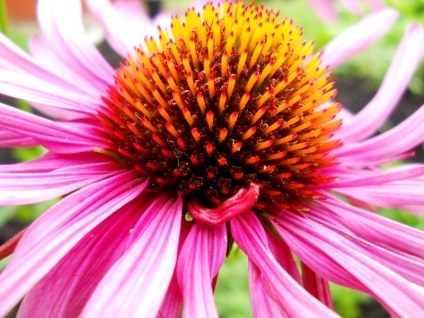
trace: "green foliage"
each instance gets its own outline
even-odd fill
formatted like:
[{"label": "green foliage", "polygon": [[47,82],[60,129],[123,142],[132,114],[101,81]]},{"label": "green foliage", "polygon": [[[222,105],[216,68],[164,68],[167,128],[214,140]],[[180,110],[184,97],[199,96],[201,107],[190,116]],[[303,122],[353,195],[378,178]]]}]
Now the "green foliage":
[{"label": "green foliage", "polygon": [[330,284],[330,287],[333,299],[335,309],[338,314],[345,318],[357,318],[361,317],[361,313],[360,309],[359,304],[371,300],[371,297],[365,294],[334,284]]},{"label": "green foliage", "polygon": [[220,271],[215,291],[215,299],[218,309],[220,318],[245,318],[252,317],[249,292],[247,268],[247,257],[238,249],[234,249],[229,256],[224,262],[223,266]]}]

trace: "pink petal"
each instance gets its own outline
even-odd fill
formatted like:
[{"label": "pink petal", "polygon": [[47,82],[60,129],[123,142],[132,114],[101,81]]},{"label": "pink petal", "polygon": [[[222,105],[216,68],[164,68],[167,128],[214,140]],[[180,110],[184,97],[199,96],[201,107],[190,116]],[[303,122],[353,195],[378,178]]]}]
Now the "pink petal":
[{"label": "pink petal", "polygon": [[82,316],[89,317],[103,317],[107,316],[124,317],[154,317],[158,312],[170,282],[176,262],[178,241],[182,214],[182,198],[176,198],[168,194],[166,194],[154,199],[151,205],[146,210],[132,232],[134,238],[128,242],[128,249],[106,274],[94,292],[83,311]]},{"label": "pink petal", "polygon": [[56,55],[62,62],[62,67],[71,69],[85,87],[90,86],[99,93],[104,92],[107,87],[108,83],[113,83],[113,76],[114,72],[112,68],[100,54],[88,38],[82,24],[82,10],[81,1],[77,0],[69,0],[63,3],[52,0],[40,0],[38,3],[38,18],[43,34],[49,42],[49,49],[55,51]]},{"label": "pink petal", "polygon": [[227,222],[231,219],[250,210],[250,209],[256,201],[259,194],[259,187],[254,184],[250,184],[248,190],[244,189],[239,190],[235,195],[225,201],[219,206],[215,208],[206,208],[195,200],[189,201],[187,205],[187,210],[193,217],[197,221],[207,224],[219,225]]},{"label": "pink petal", "polygon": [[[357,278],[368,290],[393,316],[412,317],[424,315],[424,288],[412,283],[396,273],[346,243],[344,236],[338,235],[334,232],[313,221],[303,218],[292,213],[285,213],[283,219],[277,221],[276,229],[279,233],[287,242],[292,249],[297,253],[297,247],[301,241],[305,249],[309,245],[321,250],[326,254],[335,262]],[[317,266],[314,253],[311,251],[308,253],[302,253],[301,259],[317,272],[324,277],[326,276],[325,268]]]},{"label": "pink petal", "polygon": [[263,277],[271,287],[268,293],[280,307],[280,309],[287,317],[337,317],[336,314],[309,294],[289,275],[280,266],[274,258],[270,250],[267,246],[266,235],[264,230],[261,224],[253,212],[247,212],[230,221],[231,232],[236,243],[246,254],[251,261],[259,268]]},{"label": "pink petal", "polygon": [[378,130],[386,120],[403,95],[424,54],[424,33],[422,27],[418,24],[412,24],[406,31],[402,41],[400,44],[383,81],[377,93],[368,105],[364,108],[349,122],[342,126],[340,130],[336,133],[337,138],[341,138],[344,142],[355,142],[360,141],[370,136]]},{"label": "pink petal", "polygon": [[299,284],[302,284],[302,278],[293,255],[290,249],[287,245],[281,238],[277,237],[273,234],[267,233],[267,237],[268,245],[276,260],[285,271],[292,276],[292,278],[296,280]]},{"label": "pink petal", "polygon": [[182,309],[183,297],[180,288],[179,288],[176,276],[174,271],[174,274],[171,280],[167,291],[162,304],[156,316],[157,318],[172,317],[180,317],[181,307]]},{"label": "pink petal", "polygon": [[20,73],[31,75],[33,77],[39,78],[71,92],[76,92],[79,94],[84,93],[83,89],[61,77],[47,70],[41,66],[30,56],[17,46],[0,32],[0,53],[0,64],[2,68]]},{"label": "pink petal", "polygon": [[182,317],[218,317],[213,295],[212,284],[213,279],[218,273],[226,253],[228,243],[225,224],[214,226],[207,225],[195,222],[183,246],[180,254],[178,258],[177,269],[177,276],[180,287],[182,291],[184,300]]},{"label": "pink petal", "polygon": [[7,131],[0,131],[0,147],[3,148],[21,148],[34,147],[38,145],[38,143],[31,138],[29,137],[23,136],[20,134]]},{"label": "pink petal", "polygon": [[[388,158],[398,155],[411,149],[420,144],[424,139],[424,125],[421,124],[424,120],[424,105],[412,115],[395,127],[381,134],[359,143],[347,143],[332,152],[339,157],[343,157],[343,161],[347,161],[347,165],[351,162],[371,162]],[[401,135],[402,142],[393,142],[398,140]]]},{"label": "pink petal", "polygon": [[96,109],[98,108],[99,100],[88,97],[77,92],[62,88],[45,80],[26,74],[5,70],[0,70],[0,93],[9,96],[25,100],[32,103],[35,103],[34,107],[48,115],[52,114],[55,118],[64,119],[72,119],[96,115]]},{"label": "pink petal", "polygon": [[[366,173],[365,175],[358,178],[344,179],[344,178],[339,181],[335,181],[330,183],[314,186],[311,188],[318,189],[324,189],[328,188],[335,189],[347,187],[358,187],[370,185],[376,185],[395,181],[399,181],[416,178],[424,175],[424,164],[423,166],[413,167],[408,169],[391,171],[393,170],[378,171],[375,173],[370,174]],[[361,175],[361,172],[356,171],[356,175]]]},{"label": "pink petal", "polygon": [[0,129],[12,132],[28,137],[32,138],[48,149],[60,153],[71,153],[91,151],[96,147],[102,147],[101,139],[94,131],[90,132],[86,130],[78,129],[79,125],[63,122],[54,122],[16,109],[0,103]]},{"label": "pink petal", "polygon": [[282,311],[278,305],[268,294],[269,287],[259,269],[252,261],[249,261],[249,274],[250,296],[252,307],[253,316],[256,317],[276,317],[274,318],[285,317]]},{"label": "pink petal", "polygon": [[314,271],[308,267],[305,263],[301,262],[302,273],[303,281],[303,285],[306,290],[312,295],[319,300],[329,308],[334,309],[329,285],[328,281],[322,277]]},{"label": "pink petal", "polygon": [[104,163],[107,158],[105,155],[97,153],[85,153],[84,155],[78,154],[72,154],[68,155],[62,154],[57,154],[49,152],[36,159],[28,161],[12,164],[6,164],[0,165],[0,172],[15,173],[32,173],[49,172],[60,169],[64,171],[74,170],[77,165],[85,164]]},{"label": "pink petal", "polygon": [[325,46],[322,57],[322,65],[329,65],[330,69],[333,69],[381,38],[389,29],[398,16],[398,12],[392,9],[387,8],[378,12],[372,13],[353,26],[346,30]]},{"label": "pink petal", "polygon": [[411,205],[424,206],[424,196],[422,195],[424,192],[424,183],[420,182],[406,181],[404,182],[397,182],[376,186],[364,186],[356,188],[354,192],[350,189],[341,188],[337,189],[337,192],[342,194],[373,205],[388,208],[399,207]]},{"label": "pink petal", "polygon": [[351,13],[356,14],[358,15],[362,13],[362,10],[361,5],[360,5],[358,0],[340,0],[342,3]]},{"label": "pink petal", "polygon": [[334,7],[334,1],[332,0],[308,0],[308,1],[310,5],[321,18],[329,22],[336,20],[338,16],[336,11]]},{"label": "pink petal", "polygon": [[78,317],[92,293],[104,275],[125,251],[128,238],[132,236],[131,230],[135,225],[143,210],[143,198],[133,200],[111,215],[82,238],[43,279],[34,286],[24,299],[19,310],[19,317]]},{"label": "pink petal", "polygon": [[74,165],[64,170],[59,170],[47,172],[23,173],[12,172],[6,173],[0,173],[0,178],[2,182],[0,185],[0,204],[4,206],[9,205],[20,205],[40,202],[55,198],[69,193],[87,185],[91,184],[115,174],[118,172],[116,164],[106,162],[102,163]]},{"label": "pink petal", "polygon": [[0,275],[0,316],[3,316],[39,281],[91,230],[117,210],[140,195],[147,184],[141,184],[135,173],[131,172],[121,173],[115,176],[86,187],[69,195],[46,212],[29,227],[20,241],[9,264]]},{"label": "pink petal", "polygon": [[383,3],[379,0],[368,0],[366,1],[367,3],[372,9],[377,10],[383,9],[384,7]]},{"label": "pink petal", "polygon": [[[127,56],[129,53],[134,51],[134,46],[138,47],[143,44],[143,40],[145,36],[151,36],[153,33],[150,19],[146,17],[137,0],[129,0],[127,6],[123,6],[123,1],[119,1],[120,7],[116,8],[109,0],[87,0],[86,3],[91,13],[98,21],[107,32],[108,40],[114,50],[123,56]],[[132,14],[128,17],[124,15],[119,11],[125,11],[132,6]]]},{"label": "pink petal", "polygon": [[394,251],[400,251],[414,257],[424,258],[424,251],[422,248],[424,245],[424,232],[380,216],[379,215],[350,205],[335,198],[330,197],[319,203],[327,208],[325,212],[329,214],[330,219],[334,220],[334,223],[344,227],[353,233],[364,239]]},{"label": "pink petal", "polygon": [[[181,290],[178,284],[176,270],[175,268],[173,276],[170,283],[166,294],[160,309],[157,315],[157,318],[172,317],[179,317],[183,303],[183,298]],[[180,234],[178,245],[178,256],[180,253],[183,245],[190,231],[193,222],[189,222],[182,218]]]},{"label": "pink petal", "polygon": [[365,240],[358,236],[342,228],[326,216],[320,217],[323,211],[317,208],[314,212],[314,216],[310,219],[320,224],[344,237],[344,244],[367,256],[400,275],[411,282],[419,285],[424,286],[424,263],[423,259],[408,255],[402,249],[396,250],[391,248],[387,248],[378,242],[375,243],[371,241]]}]

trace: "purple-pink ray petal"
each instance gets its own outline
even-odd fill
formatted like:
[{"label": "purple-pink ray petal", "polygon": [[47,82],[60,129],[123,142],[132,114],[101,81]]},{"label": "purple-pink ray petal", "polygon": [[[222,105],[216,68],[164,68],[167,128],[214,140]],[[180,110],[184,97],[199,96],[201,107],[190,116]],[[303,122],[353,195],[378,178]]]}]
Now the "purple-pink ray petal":
[{"label": "purple-pink ray petal", "polygon": [[329,282],[307,266],[305,263],[301,262],[302,273],[303,283],[304,288],[312,295],[323,303],[328,307],[334,309],[329,286]]},{"label": "purple-pink ray petal", "polygon": [[424,31],[420,24],[416,23],[411,25],[406,31],[381,85],[377,93],[368,105],[363,108],[352,120],[346,123],[341,128],[336,134],[337,138],[341,138],[345,142],[357,142],[365,139],[377,131],[386,120],[401,98],[404,93],[424,54]]},{"label": "purple-pink ray petal", "polygon": [[100,136],[95,133],[94,128],[91,132],[86,129],[78,129],[80,126],[71,123],[63,122],[55,122],[14,108],[0,103],[0,128],[11,132],[25,134],[24,136],[37,140],[39,144],[50,150],[60,153],[71,153],[92,151],[96,147],[102,147],[102,142]]},{"label": "purple-pink ray petal", "polygon": [[143,197],[138,200],[133,200],[114,213],[93,229],[78,242],[65,256],[26,296],[20,307],[18,317],[22,318],[39,317],[78,317],[92,293],[104,275],[121,255],[126,251],[126,242],[132,235],[131,230],[135,225],[143,211]]},{"label": "purple-pink ray petal", "polygon": [[165,296],[161,306],[156,316],[157,318],[176,317],[180,317],[180,314],[183,301],[183,297],[176,277],[175,272],[170,282]]},{"label": "purple-pink ray petal", "polygon": [[22,134],[2,130],[1,132],[0,130],[0,148],[21,148],[34,147],[38,145],[38,143],[30,137],[22,136]]},{"label": "purple-pink ray petal", "polygon": [[408,255],[408,253],[401,249],[395,249],[390,246],[386,246],[378,241],[376,242],[360,238],[360,235],[356,235],[347,229],[337,224],[337,219],[333,219],[331,213],[326,213],[325,209],[312,207],[308,212],[308,219],[312,220],[331,230],[343,236],[344,244],[368,256],[412,282],[422,286],[424,286],[424,261],[414,255]]},{"label": "purple-pink ray petal", "polygon": [[40,0],[37,7],[39,22],[43,34],[49,42],[49,49],[54,50],[56,54],[62,61],[63,66],[72,70],[80,80],[99,92],[104,91],[113,77],[113,69],[100,54],[88,38],[84,29],[82,21],[82,8],[81,1],[77,0],[69,0],[63,3],[52,0]]},{"label": "purple-pink ray petal", "polygon": [[409,205],[416,206],[424,206],[424,182],[402,181],[381,185],[357,187],[354,192],[353,190],[346,188],[339,188],[334,190],[342,194],[373,205],[388,208],[400,207]]},{"label": "purple-pink ray petal", "polygon": [[[296,246],[296,242],[307,240],[308,244],[316,247],[320,249],[338,264],[347,270],[366,286],[368,290],[392,315],[406,317],[420,316],[424,314],[424,288],[409,281],[403,277],[366,255],[346,244],[344,236],[338,234],[313,221],[291,213],[285,213],[284,220],[280,219],[276,228],[290,246]],[[311,253],[310,255],[304,255],[303,261],[324,277],[326,276],[325,270],[316,266],[313,259],[315,254]]]},{"label": "purple-pink ray petal", "polygon": [[334,6],[334,1],[332,0],[308,0],[308,1],[310,5],[321,18],[330,22],[336,20],[338,16]]},{"label": "purple-pink ray petal", "polygon": [[4,206],[11,205],[22,205],[40,202],[52,199],[72,192],[80,188],[116,174],[120,171],[114,163],[106,162],[102,163],[95,163],[76,165],[71,166],[64,170],[58,170],[49,172],[19,173],[14,172],[0,173],[0,178],[2,182],[0,185],[0,205]]},{"label": "purple-pink ray petal", "polygon": [[322,57],[322,65],[329,65],[330,69],[333,69],[381,38],[390,28],[399,15],[397,11],[387,8],[369,15],[353,26],[343,32],[325,46]]},{"label": "purple-pink ray petal", "polygon": [[[329,189],[327,188],[335,189],[348,187],[358,187],[372,185],[377,185],[397,181],[399,181],[416,178],[424,175],[424,164],[423,166],[419,166],[401,170],[393,170],[378,171],[369,174],[367,173],[363,176],[356,178],[353,169],[349,175],[350,179],[345,178],[341,178],[338,180],[330,183],[313,186],[310,188],[319,189]],[[360,173],[356,172],[357,176]]]},{"label": "purple-pink ray petal", "polygon": [[[173,317],[179,317],[183,303],[183,297],[182,292],[178,283],[177,275],[175,267],[174,273],[163,301],[160,309],[156,317],[158,318]],[[190,232],[191,227],[193,222],[189,222],[182,218],[181,223],[180,235],[178,245],[178,254],[180,254],[181,250],[186,238]]]},{"label": "purple-pink ray petal", "polygon": [[0,93],[13,97],[25,100],[29,102],[34,103],[34,107],[47,114],[59,119],[71,119],[95,115],[98,107],[98,100],[63,88],[41,78],[35,77],[29,74],[18,73],[7,70],[0,70]]},{"label": "purple-pink ray petal", "polygon": [[83,88],[60,77],[60,76],[49,71],[40,65],[31,57],[4,35],[0,32],[0,64],[2,68],[20,73],[31,75],[33,77],[37,77],[64,89],[66,89],[71,92],[75,92],[78,94],[83,94],[87,92]]},{"label": "purple-pink ray petal", "polygon": [[277,237],[273,234],[267,232],[267,237],[268,245],[276,260],[285,271],[292,276],[292,278],[296,280],[299,284],[302,284],[302,279],[300,273],[293,255],[290,249],[284,241],[279,237]]},{"label": "purple-pink ray petal", "polygon": [[81,317],[155,317],[159,310],[171,280],[176,262],[182,211],[182,199],[169,194],[165,194],[152,200],[152,204],[148,207],[132,231],[132,238],[127,243],[128,249],[115,263],[105,275],[92,295],[82,313]]},{"label": "purple-pink ray petal", "polygon": [[253,212],[247,212],[230,221],[231,232],[236,243],[246,254],[251,261],[259,268],[264,278],[271,287],[268,292],[269,294],[280,307],[284,315],[291,317],[337,317],[337,314],[306,292],[278,263],[273,256],[268,246],[265,231],[263,227]]},{"label": "purple-pink ray petal", "polygon": [[[143,44],[143,40],[146,35],[150,36],[152,26],[149,18],[144,13],[137,0],[129,0],[127,6],[123,6],[120,0],[121,6],[117,8],[108,0],[87,0],[86,3],[91,13],[98,21],[106,31],[108,39],[108,41],[114,50],[123,56],[127,56],[129,52],[134,51],[134,46],[138,47]],[[120,10],[124,10],[132,5],[133,10],[129,19],[120,13]],[[135,19],[131,17],[139,17]]]},{"label": "purple-pink ray petal", "polygon": [[[420,144],[424,139],[424,125],[421,124],[424,122],[424,104],[415,113],[393,128],[381,134],[358,143],[347,143],[338,149],[336,149],[333,153],[339,157],[342,164],[345,160],[347,165],[350,161],[355,162],[365,162],[379,160],[389,157],[393,157],[409,150]],[[402,142],[394,142],[401,138]]]},{"label": "purple-pink ray petal", "polygon": [[184,300],[182,317],[218,317],[216,306],[214,301],[212,285],[213,278],[217,275],[225,256],[228,244],[227,239],[227,233],[225,224],[213,226],[195,222],[183,246],[180,254],[178,258],[177,269],[177,276],[180,287],[182,291]]},{"label": "purple-pink ray petal", "polygon": [[285,317],[282,311],[279,307],[277,303],[268,295],[269,285],[264,278],[259,269],[253,262],[249,260],[248,269],[249,276],[250,296],[252,307],[252,312],[254,317],[275,318],[281,318]]},{"label": "purple-pink ray petal", "polygon": [[9,264],[0,275],[0,283],[2,287],[0,291],[0,316],[3,316],[41,279],[90,231],[110,215],[141,194],[148,183],[142,184],[135,173],[131,171],[123,173],[88,186],[71,194],[51,208],[41,216],[29,227],[19,243]]},{"label": "purple-pink ray petal", "polygon": [[11,164],[0,165],[0,173],[35,173],[56,171],[60,170],[65,172],[74,169],[74,166],[84,164],[105,163],[106,159],[105,155],[93,152],[90,152],[82,154],[59,154],[48,152],[40,157],[32,160]]}]

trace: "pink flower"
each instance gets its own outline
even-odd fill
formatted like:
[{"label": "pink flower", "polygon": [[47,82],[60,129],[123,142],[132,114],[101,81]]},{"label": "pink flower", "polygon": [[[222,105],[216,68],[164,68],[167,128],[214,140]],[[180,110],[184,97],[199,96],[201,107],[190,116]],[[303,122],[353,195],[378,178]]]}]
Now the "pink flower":
[{"label": "pink flower", "polygon": [[[424,52],[423,29],[417,24],[409,26],[375,99],[354,116],[331,100],[335,95],[328,71],[384,35],[398,14],[389,8],[370,15],[329,44],[322,53],[313,55],[313,43],[301,43],[302,30],[287,19],[279,23],[279,13],[252,5],[225,2],[218,6],[206,5],[201,15],[190,9],[183,20],[173,17],[171,28],[160,27],[156,41],[148,36],[140,48],[132,49],[143,29],[141,11],[132,10],[126,27],[126,14],[102,0],[86,1],[93,14],[103,24],[113,46],[128,58],[115,72],[86,38],[81,19],[81,2],[44,0],[38,2],[42,35],[31,42],[31,56],[18,49],[5,36],[0,36],[0,93],[27,100],[48,119],[0,104],[0,140],[3,147],[45,146],[46,154],[32,161],[0,166],[0,201],[2,205],[32,204],[60,196],[64,198],[42,215],[18,238],[0,249],[2,256],[15,249],[10,263],[0,275],[0,316],[4,316],[20,301],[19,317],[72,316],[95,317],[179,317],[217,317],[213,294],[214,285],[225,255],[235,242],[248,257],[253,315],[260,317],[334,317],[328,280],[372,295],[394,316],[415,317],[424,316],[424,233],[379,216],[361,207],[401,207],[422,214],[424,166],[405,165],[383,171],[379,165],[410,156],[409,151],[424,140],[424,107],[389,131],[373,136],[400,99]],[[301,259],[302,275],[294,262],[292,251]]]}]

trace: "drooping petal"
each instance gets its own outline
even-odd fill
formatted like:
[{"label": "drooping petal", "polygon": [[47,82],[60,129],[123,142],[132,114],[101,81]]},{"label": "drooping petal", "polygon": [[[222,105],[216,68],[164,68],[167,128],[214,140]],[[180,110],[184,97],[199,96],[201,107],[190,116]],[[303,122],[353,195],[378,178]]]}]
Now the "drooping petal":
[{"label": "drooping petal", "polygon": [[249,260],[248,268],[249,272],[249,276],[250,296],[252,307],[253,317],[273,317],[277,318],[281,317],[285,317],[282,311],[274,300],[268,295],[268,291],[269,287],[266,283],[261,272],[257,266],[253,262]]},{"label": "drooping petal", "polygon": [[419,166],[401,170],[396,170],[392,171],[391,169],[383,171],[378,171],[371,174],[367,174],[356,179],[353,170],[350,179],[342,179],[339,181],[335,181],[330,183],[313,186],[314,189],[325,189],[330,188],[335,189],[349,187],[358,187],[372,185],[376,185],[398,181],[406,180],[416,178],[424,175],[424,166]]},{"label": "drooping petal", "polygon": [[352,13],[357,15],[361,14],[362,10],[361,6],[358,0],[340,0],[343,5]]},{"label": "drooping petal", "polygon": [[329,282],[317,273],[308,267],[305,263],[301,262],[302,273],[303,283],[304,288],[312,295],[323,303],[328,307],[334,309],[329,285]]},{"label": "drooping petal", "polygon": [[[117,8],[108,0],[87,0],[86,3],[91,13],[99,22],[106,31],[109,42],[114,50],[123,56],[127,56],[129,52],[133,52],[134,46],[138,47],[142,44],[143,40],[146,35],[151,35],[151,22],[144,14],[139,2],[135,0],[129,0],[127,5],[123,6],[120,0],[121,6]],[[132,7],[132,13],[128,18],[124,15],[121,14],[120,10],[125,10],[130,7]],[[132,30],[138,30],[135,32]]]},{"label": "drooping petal", "polygon": [[267,237],[268,245],[276,260],[285,271],[291,275],[293,279],[294,279],[300,284],[302,284],[302,279],[300,273],[293,255],[290,249],[287,245],[281,238],[277,237],[273,234],[266,233]]},{"label": "drooping petal", "polygon": [[280,267],[267,246],[266,235],[263,227],[253,212],[247,212],[230,221],[231,232],[237,245],[245,252],[248,257],[260,270],[264,278],[271,287],[269,291],[270,295],[279,306],[284,315],[291,317],[338,317],[336,314],[309,294],[289,275]]},{"label": "drooping petal", "polygon": [[146,196],[130,202],[110,216],[91,231],[73,247],[57,265],[27,294],[19,309],[18,317],[78,317],[92,293],[104,275],[121,255],[126,251],[126,245],[128,240],[132,235],[131,229],[133,228],[143,212],[143,207],[147,204],[143,201],[148,201]]},{"label": "drooping petal", "polygon": [[141,184],[141,180],[137,179],[137,174],[131,171],[122,173],[91,185],[69,195],[42,215],[29,227],[20,241],[9,264],[0,275],[0,283],[2,287],[0,291],[0,316],[3,316],[40,280],[90,231],[114,212],[138,196],[144,189],[147,184]]},{"label": "drooping petal", "polygon": [[84,86],[88,86],[98,93],[104,92],[108,84],[113,82],[113,69],[100,54],[88,38],[82,24],[82,10],[81,1],[77,0],[70,0],[62,3],[54,0],[40,0],[37,9],[39,21],[43,36],[48,40],[49,45],[49,49],[55,51],[56,55],[62,62],[62,67],[67,68],[72,71]]},{"label": "drooping petal", "polygon": [[163,300],[172,277],[176,261],[182,211],[182,200],[169,194],[165,194],[154,199],[151,205],[146,210],[132,232],[133,237],[128,243],[128,249],[106,274],[94,292],[83,311],[82,317],[154,317],[157,313]]},{"label": "drooping petal", "polygon": [[[297,246],[300,241],[304,242],[321,250],[335,262],[347,270],[367,288],[369,293],[373,295],[392,315],[406,317],[410,317],[419,316],[424,314],[424,288],[413,283],[366,255],[346,243],[347,239],[324,227],[318,223],[296,215],[292,213],[286,213],[283,220],[277,220],[278,224],[276,228],[292,249],[297,253]],[[317,272],[324,277],[327,275],[324,268],[318,267],[314,261],[314,253],[307,254],[303,253],[301,259]]]},{"label": "drooping petal", "polygon": [[336,136],[346,142],[355,142],[363,140],[370,136],[378,130],[386,120],[401,98],[405,91],[424,54],[424,31],[420,24],[412,24],[406,31],[381,85],[377,93],[368,105],[361,110],[352,120],[346,123],[337,131]]},{"label": "drooping petal", "polygon": [[343,32],[325,46],[323,50],[322,61],[322,65],[329,65],[330,69],[333,69],[367,47],[381,38],[389,29],[398,16],[398,12],[388,8],[369,15],[353,26]]},{"label": "drooping petal", "polygon": [[59,170],[48,172],[20,173],[14,172],[0,173],[0,178],[2,182],[0,185],[0,205],[4,206],[11,205],[21,205],[35,203],[44,201],[58,197],[62,195],[67,194],[80,188],[106,178],[119,172],[116,164],[108,162],[102,163],[94,163],[75,165],[69,167],[65,170]]},{"label": "drooping petal", "polygon": [[398,252],[400,251],[414,257],[424,258],[424,251],[421,246],[424,246],[424,233],[418,230],[381,216],[373,212],[366,211],[357,207],[351,205],[332,197],[331,196],[319,203],[326,208],[325,212],[330,214],[330,218],[340,226],[344,227],[360,237],[374,243]]},{"label": "drooping petal", "polygon": [[329,21],[333,21],[337,19],[338,16],[334,6],[334,1],[332,0],[308,0],[309,3],[318,15],[325,20]]},{"label": "drooping petal", "polygon": [[179,317],[181,310],[183,301],[183,297],[181,291],[179,287],[175,273],[174,274],[170,282],[165,296],[162,304],[156,316],[157,318],[170,317]]},{"label": "drooping petal", "polygon": [[424,206],[424,198],[422,194],[424,193],[424,182],[404,181],[399,181],[388,184],[371,186],[364,186],[355,188],[355,192],[347,188],[341,188],[335,189],[335,191],[342,194],[373,205],[386,208],[392,208],[412,205],[413,206]]},{"label": "drooping petal", "polygon": [[344,244],[358,251],[390,269],[412,282],[419,285],[424,286],[424,260],[417,257],[409,255],[401,249],[395,249],[385,246],[378,241],[376,242],[365,240],[340,226],[331,218],[331,214],[327,214],[326,211],[321,208],[311,208],[308,213],[308,218],[337,233],[346,238]]},{"label": "drooping petal", "polygon": [[71,153],[92,151],[96,147],[102,147],[101,138],[95,133],[94,128],[91,132],[86,129],[79,129],[78,125],[64,122],[54,122],[44,118],[18,110],[14,108],[0,103],[0,129],[20,134],[26,134],[22,136],[33,138],[39,142],[39,144],[52,151],[60,153]]},{"label": "drooping petal", "polygon": [[[337,149],[332,152],[340,158],[343,157],[342,163],[349,164],[349,162],[364,162],[362,163],[370,162],[370,165],[376,161],[396,156],[412,149],[424,141],[424,125],[421,124],[424,120],[424,106],[421,106],[415,113],[393,128],[381,134],[358,143],[348,143]],[[396,142],[401,135],[402,139],[402,142]]]},{"label": "drooping petal", "polygon": [[31,138],[30,137],[22,136],[21,134],[2,130],[1,132],[0,130],[0,147],[3,148],[22,148],[33,147],[38,145],[38,143]]},{"label": "drooping petal", "polygon": [[59,154],[48,152],[38,158],[28,161],[11,164],[0,165],[0,173],[36,173],[56,171],[67,171],[75,169],[74,166],[86,164],[104,163],[106,158],[105,155],[93,152],[82,154]]},{"label": "drooping petal", "polygon": [[[183,297],[182,292],[178,283],[177,276],[177,268],[175,268],[174,273],[165,296],[160,309],[156,317],[158,318],[169,317],[180,317],[181,309],[183,305]],[[189,222],[182,218],[180,234],[178,245],[178,256],[180,253],[183,245],[190,231],[193,222]]]},{"label": "drooping petal", "polygon": [[7,70],[0,70],[0,93],[9,96],[25,100],[35,104],[34,106],[47,115],[51,115],[59,119],[71,119],[95,115],[99,102],[95,99],[74,91],[70,91],[41,78],[36,77],[29,74],[19,73]]},{"label": "drooping petal", "polygon": [[40,65],[30,56],[17,46],[8,38],[4,34],[0,33],[0,55],[0,64],[2,68],[20,73],[31,75],[33,77],[37,77],[46,81],[63,89],[80,94],[85,92],[83,88],[78,86],[77,83],[70,82],[56,74],[49,71]]},{"label": "drooping petal", "polygon": [[177,268],[177,276],[179,284],[183,294],[184,303],[183,306],[183,317],[219,317],[216,308],[213,296],[212,283],[213,278],[217,275],[226,253],[227,247],[227,236],[225,224],[214,226],[207,225],[195,222],[188,236],[185,241],[178,259]]}]

